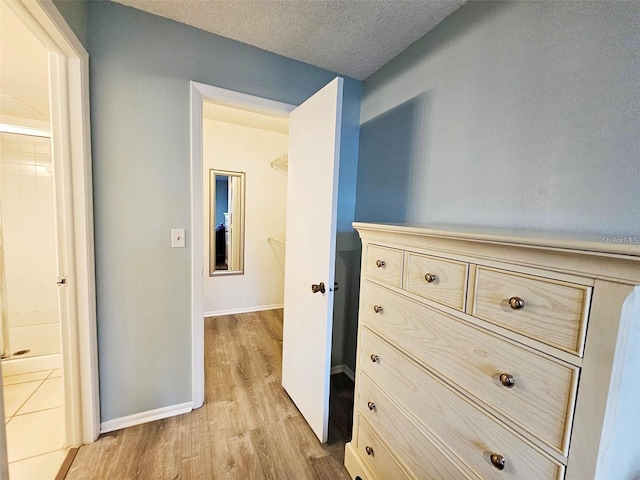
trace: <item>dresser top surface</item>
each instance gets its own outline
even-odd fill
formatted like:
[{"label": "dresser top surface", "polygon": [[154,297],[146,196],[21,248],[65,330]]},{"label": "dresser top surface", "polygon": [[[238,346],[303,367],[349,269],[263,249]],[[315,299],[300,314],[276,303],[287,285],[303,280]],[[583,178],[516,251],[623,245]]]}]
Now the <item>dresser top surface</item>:
[{"label": "dresser top surface", "polygon": [[383,231],[391,233],[410,234],[427,237],[433,237],[464,240],[496,244],[532,246],[553,249],[578,251],[614,255],[623,255],[631,260],[640,261],[640,235],[599,234],[586,234],[582,233],[539,230],[496,228],[467,225],[427,224],[374,223],[354,222],[353,226],[361,235],[367,231]]}]

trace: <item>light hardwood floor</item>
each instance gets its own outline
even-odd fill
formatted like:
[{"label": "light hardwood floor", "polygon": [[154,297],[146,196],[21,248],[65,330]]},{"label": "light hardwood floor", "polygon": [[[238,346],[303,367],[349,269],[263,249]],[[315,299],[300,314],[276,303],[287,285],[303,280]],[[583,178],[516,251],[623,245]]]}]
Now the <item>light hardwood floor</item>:
[{"label": "light hardwood floor", "polygon": [[332,378],[329,443],[321,445],[281,386],[282,309],[210,318],[205,320],[205,406],[188,414],[104,434],[95,443],[81,447],[67,475],[65,480],[114,479],[154,479],[188,480],[195,479],[291,479],[346,480],[350,478],[343,466],[344,444],[350,438],[353,385],[343,374]]}]

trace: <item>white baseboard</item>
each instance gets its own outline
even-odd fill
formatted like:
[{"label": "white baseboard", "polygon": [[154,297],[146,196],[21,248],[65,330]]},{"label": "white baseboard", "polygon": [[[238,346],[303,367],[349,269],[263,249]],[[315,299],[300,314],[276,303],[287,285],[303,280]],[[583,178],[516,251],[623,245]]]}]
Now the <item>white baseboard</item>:
[{"label": "white baseboard", "polygon": [[248,313],[268,310],[284,308],[284,304],[275,304],[271,305],[267,305],[248,307],[214,311],[204,312],[204,317],[210,317],[243,313]]},{"label": "white baseboard", "polygon": [[185,402],[185,403],[173,405],[131,415],[107,421],[101,423],[100,433],[105,433],[137,425],[162,419],[191,412],[193,408],[192,402]]},{"label": "white baseboard", "polygon": [[348,366],[344,364],[340,364],[342,365],[338,365],[331,368],[331,375],[342,373],[346,374],[353,382],[354,380],[354,373],[352,369]]}]

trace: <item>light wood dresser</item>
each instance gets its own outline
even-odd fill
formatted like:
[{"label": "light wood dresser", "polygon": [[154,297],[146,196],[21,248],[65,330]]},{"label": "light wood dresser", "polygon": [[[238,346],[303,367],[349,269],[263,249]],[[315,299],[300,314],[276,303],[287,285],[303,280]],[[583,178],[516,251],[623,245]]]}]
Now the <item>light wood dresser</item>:
[{"label": "light wood dresser", "polygon": [[355,223],[363,243],[353,436],[345,451],[345,465],[352,478],[365,480],[448,479],[587,480],[591,479],[640,480],[640,286],[640,239],[636,237],[562,238],[553,235],[507,231]]}]

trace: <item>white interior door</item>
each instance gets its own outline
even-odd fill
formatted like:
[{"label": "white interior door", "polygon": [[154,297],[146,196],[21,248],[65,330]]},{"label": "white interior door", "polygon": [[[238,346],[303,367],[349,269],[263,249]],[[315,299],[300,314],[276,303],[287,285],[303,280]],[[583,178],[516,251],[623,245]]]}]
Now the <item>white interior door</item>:
[{"label": "white interior door", "polygon": [[[343,79],[338,77],[293,111],[290,115],[286,242],[282,382],[283,386],[321,442],[326,442],[328,422],[334,287],[337,200]],[[323,282],[325,287],[325,292],[312,293],[312,285]]]}]

